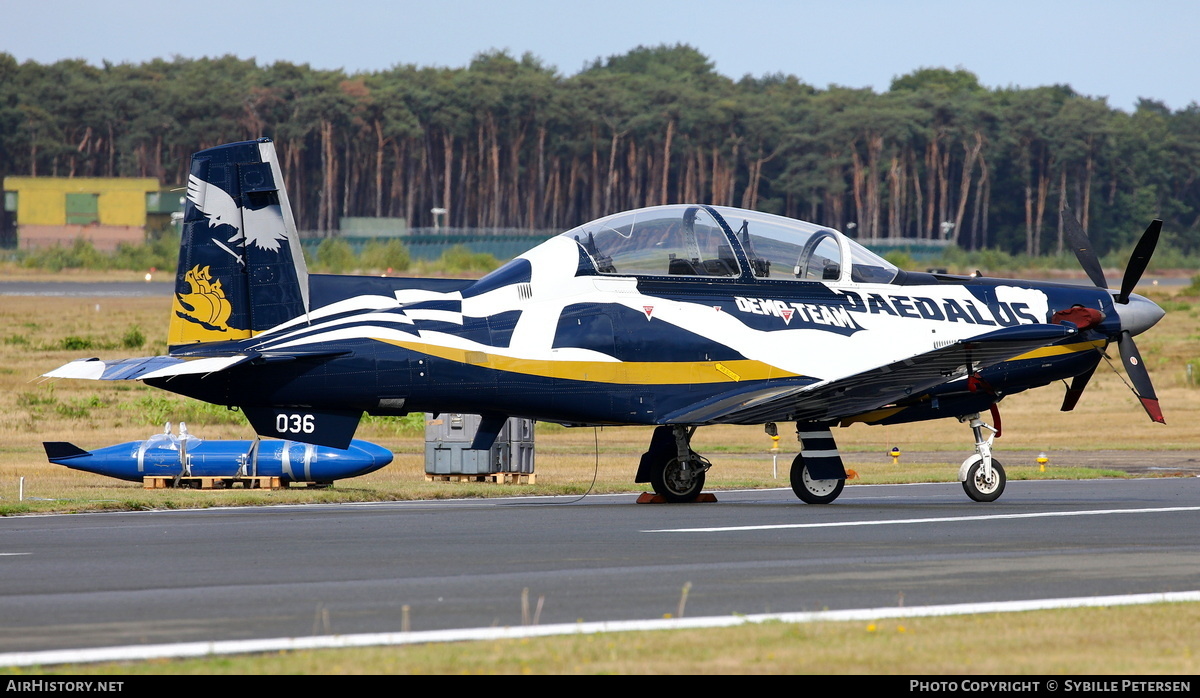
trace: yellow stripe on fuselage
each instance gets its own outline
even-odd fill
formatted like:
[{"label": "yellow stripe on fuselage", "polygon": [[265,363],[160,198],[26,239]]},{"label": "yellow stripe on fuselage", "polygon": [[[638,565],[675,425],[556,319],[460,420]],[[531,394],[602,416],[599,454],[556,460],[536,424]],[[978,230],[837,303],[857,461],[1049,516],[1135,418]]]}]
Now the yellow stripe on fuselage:
[{"label": "yellow stripe on fuselage", "polygon": [[1101,350],[1107,345],[1107,340],[1096,340],[1085,342],[1065,345],[1051,346],[1040,348],[1012,358],[1006,361],[1017,361],[1031,359],[1043,358],[1053,356],[1058,356],[1097,349]]},{"label": "yellow stripe on fuselage", "polygon": [[378,339],[383,342],[442,359],[489,369],[542,377],[619,384],[660,385],[698,384],[747,381],[801,377],[798,375],[756,360],[736,360],[700,362],[622,362],[542,360],[518,358],[472,350],[467,350],[419,342],[406,342],[389,339]]},{"label": "yellow stripe on fuselage", "polygon": [[[542,377],[616,384],[661,385],[698,384],[762,380],[800,377],[802,376],[756,360],[738,360],[699,362],[631,362],[563,361],[515,358],[476,350],[468,350],[420,342],[408,342],[379,338],[380,341],[438,358],[489,369]],[[1046,347],[1034,350],[1008,360],[1013,361],[1043,358],[1104,348],[1105,339],[1067,345]]]}]

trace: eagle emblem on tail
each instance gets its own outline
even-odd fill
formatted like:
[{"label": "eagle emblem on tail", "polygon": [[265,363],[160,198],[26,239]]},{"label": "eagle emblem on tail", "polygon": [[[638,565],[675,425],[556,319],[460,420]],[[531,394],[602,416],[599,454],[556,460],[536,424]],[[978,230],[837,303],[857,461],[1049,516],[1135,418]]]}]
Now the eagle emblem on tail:
[{"label": "eagle emblem on tail", "polygon": [[244,264],[243,258],[227,245],[239,244],[256,246],[260,250],[278,252],[282,241],[287,239],[282,213],[278,204],[273,204],[257,210],[241,206],[223,189],[191,174],[188,181],[187,197],[205,217],[212,228],[227,224],[235,229],[235,234],[223,243],[214,237],[213,241]]}]

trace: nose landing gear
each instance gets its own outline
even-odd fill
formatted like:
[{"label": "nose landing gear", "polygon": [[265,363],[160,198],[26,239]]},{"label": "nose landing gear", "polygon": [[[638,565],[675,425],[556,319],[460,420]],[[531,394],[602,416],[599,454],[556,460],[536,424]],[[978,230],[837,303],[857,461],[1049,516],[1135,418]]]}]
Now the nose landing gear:
[{"label": "nose landing gear", "polygon": [[[991,455],[991,446],[995,437],[999,434],[1000,430],[982,421],[978,412],[960,417],[960,422],[968,422],[974,433],[976,453],[964,461],[960,468],[959,478],[965,492],[972,500],[980,502],[991,502],[999,498],[1005,489],[1006,475],[1001,463]],[[999,425],[998,413],[993,406],[994,418]],[[984,438],[984,430],[991,432]]]}]

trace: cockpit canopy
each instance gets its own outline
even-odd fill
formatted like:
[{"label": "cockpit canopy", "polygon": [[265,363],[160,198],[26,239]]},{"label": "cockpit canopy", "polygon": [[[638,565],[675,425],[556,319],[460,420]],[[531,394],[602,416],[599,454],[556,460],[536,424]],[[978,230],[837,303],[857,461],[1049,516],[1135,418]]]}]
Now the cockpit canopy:
[{"label": "cockpit canopy", "polygon": [[888,283],[898,274],[898,268],[834,230],[786,217],[727,207],[692,205],[668,205],[619,213],[593,221],[561,234],[582,246],[599,274],[643,276],[734,277],[873,283]]}]

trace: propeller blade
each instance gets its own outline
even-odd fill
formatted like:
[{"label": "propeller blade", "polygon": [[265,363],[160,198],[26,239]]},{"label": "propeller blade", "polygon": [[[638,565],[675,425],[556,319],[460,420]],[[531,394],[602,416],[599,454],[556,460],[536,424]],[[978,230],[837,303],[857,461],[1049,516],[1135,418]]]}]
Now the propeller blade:
[{"label": "propeller blade", "polygon": [[1099,259],[1095,252],[1087,235],[1069,207],[1064,206],[1061,213],[1064,229],[1064,236],[1074,252],[1082,267],[1090,279],[1096,286],[1107,289],[1108,287]]},{"label": "propeller blade", "polygon": [[1126,372],[1133,384],[1134,391],[1147,413],[1153,421],[1160,423],[1166,423],[1146,367],[1129,331],[1122,331],[1118,341],[1118,346]]},{"label": "propeller blade", "polygon": [[1090,369],[1074,378],[1067,390],[1062,404],[1061,411],[1072,411],[1077,404],[1083,392],[1094,373],[1098,364]]},{"label": "propeller blade", "polygon": [[1114,300],[1118,303],[1128,303],[1130,294],[1146,269],[1157,244],[1160,235],[1162,224],[1161,220],[1155,219],[1150,224],[1136,246],[1126,269],[1119,294]]}]

